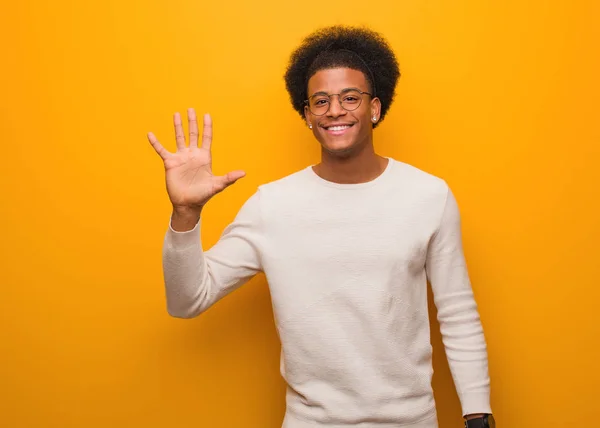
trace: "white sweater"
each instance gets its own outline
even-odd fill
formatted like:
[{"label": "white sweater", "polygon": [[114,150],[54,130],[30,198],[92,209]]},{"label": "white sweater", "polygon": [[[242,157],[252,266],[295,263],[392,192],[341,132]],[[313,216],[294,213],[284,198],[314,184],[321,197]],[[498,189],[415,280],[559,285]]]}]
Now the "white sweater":
[{"label": "white sweater", "polygon": [[464,413],[491,413],[486,345],[462,250],[459,212],[456,201],[445,181],[407,164],[390,158],[386,170],[374,180],[358,184],[339,184],[323,180],[309,167],[276,181],[263,185],[250,197],[213,247],[203,252],[200,239],[201,220],[191,231],[177,232],[168,225],[163,248],[163,264],[168,312],[173,316],[187,318],[197,316],[262,270],[265,274],[269,285],[277,328],[282,345],[281,372],[287,386],[284,428],[411,427],[434,428],[438,426],[432,387],[432,357],[427,302],[427,279],[431,283],[447,357]]}]

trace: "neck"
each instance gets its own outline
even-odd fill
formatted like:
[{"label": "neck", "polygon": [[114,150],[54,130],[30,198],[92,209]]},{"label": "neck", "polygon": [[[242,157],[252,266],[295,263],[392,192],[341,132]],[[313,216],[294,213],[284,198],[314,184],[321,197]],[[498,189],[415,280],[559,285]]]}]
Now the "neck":
[{"label": "neck", "polygon": [[369,144],[362,150],[347,156],[340,156],[323,150],[322,155],[321,162],[313,167],[315,173],[325,180],[341,184],[355,184],[367,182],[372,180],[379,176],[385,169],[388,163],[387,159],[375,153],[373,145]]}]

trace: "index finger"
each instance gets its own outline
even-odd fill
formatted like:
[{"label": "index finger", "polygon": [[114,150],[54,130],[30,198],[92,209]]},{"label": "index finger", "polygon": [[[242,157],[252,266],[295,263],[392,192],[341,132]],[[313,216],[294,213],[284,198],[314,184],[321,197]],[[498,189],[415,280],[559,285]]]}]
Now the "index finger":
[{"label": "index finger", "polygon": [[188,111],[189,133],[189,139],[190,147],[194,148],[198,146],[198,127],[196,115],[194,108],[189,108]]},{"label": "index finger", "polygon": [[185,136],[184,133],[180,114],[178,112],[174,114],[174,126],[176,138],[176,144],[177,150],[182,150],[186,148]]},{"label": "index finger", "polygon": [[202,148],[209,150],[211,149],[212,137],[212,120],[209,114],[207,112],[204,116],[203,129],[202,144]]}]

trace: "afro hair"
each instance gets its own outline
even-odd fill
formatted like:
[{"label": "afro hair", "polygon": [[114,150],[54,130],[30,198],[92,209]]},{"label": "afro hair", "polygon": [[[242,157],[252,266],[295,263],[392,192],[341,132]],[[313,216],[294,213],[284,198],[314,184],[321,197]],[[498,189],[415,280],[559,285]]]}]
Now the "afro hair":
[{"label": "afro hair", "polygon": [[308,97],[307,90],[309,80],[317,71],[340,67],[345,67],[363,72],[372,92],[374,97],[378,97],[381,102],[380,120],[373,126],[375,127],[383,120],[393,101],[397,82],[400,76],[399,66],[394,53],[385,39],[378,33],[367,28],[344,26],[332,26],[317,30],[305,38],[301,44],[291,55],[284,78],[293,108],[304,118],[304,111],[305,101]]}]

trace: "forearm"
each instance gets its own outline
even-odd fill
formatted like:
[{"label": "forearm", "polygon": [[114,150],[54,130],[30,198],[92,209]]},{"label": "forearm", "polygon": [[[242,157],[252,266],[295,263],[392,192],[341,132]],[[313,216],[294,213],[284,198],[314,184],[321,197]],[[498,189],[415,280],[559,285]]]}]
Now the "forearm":
[{"label": "forearm", "polygon": [[200,241],[200,213],[186,212],[174,210],[172,215],[169,229],[165,236],[163,247],[163,270],[165,285],[167,309],[170,315],[180,318],[191,318],[199,314],[204,308],[210,290],[207,265]]},{"label": "forearm", "polygon": [[438,296],[438,318],[448,361],[457,391],[463,406],[463,414],[470,414],[489,413],[490,379],[489,381],[487,348],[482,326],[476,304],[471,292],[464,291],[454,295]]},{"label": "forearm", "polygon": [[226,227],[217,243],[207,250],[203,250],[201,242],[201,212],[186,209],[180,210],[174,209],[170,225],[165,237],[163,249],[163,263],[168,312],[173,316],[183,318],[191,318],[204,312],[226,295],[242,285],[261,270],[260,255],[258,250],[261,238],[259,197],[257,192],[253,197],[249,198],[240,210],[234,221]]}]

